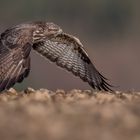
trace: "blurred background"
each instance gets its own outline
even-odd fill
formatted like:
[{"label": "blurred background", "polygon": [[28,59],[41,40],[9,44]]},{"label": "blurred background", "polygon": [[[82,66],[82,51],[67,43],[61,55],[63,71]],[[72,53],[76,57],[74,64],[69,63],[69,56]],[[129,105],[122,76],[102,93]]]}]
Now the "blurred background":
[{"label": "blurred background", "polygon": [[[24,22],[31,21],[41,20],[45,20],[49,22],[53,22],[59,25],[66,32],[73,35],[77,36],[81,41],[84,45],[92,61],[103,75],[108,78],[110,83],[117,86],[116,90],[121,90],[125,91],[129,90],[140,91],[140,63],[139,65],[140,57],[139,53],[140,51],[140,11],[139,4],[140,6],[140,1],[136,0],[93,0],[35,0],[0,0],[0,30],[1,32],[10,26]],[[54,64],[47,61],[38,55],[34,52],[32,52],[31,72],[28,78],[21,84],[16,84],[16,88],[20,89],[20,90],[30,86],[36,89],[39,88],[47,88],[51,90],[62,89],[69,90],[73,88],[87,89],[91,89],[87,84],[83,82],[78,78],[67,72],[59,68]]]}]

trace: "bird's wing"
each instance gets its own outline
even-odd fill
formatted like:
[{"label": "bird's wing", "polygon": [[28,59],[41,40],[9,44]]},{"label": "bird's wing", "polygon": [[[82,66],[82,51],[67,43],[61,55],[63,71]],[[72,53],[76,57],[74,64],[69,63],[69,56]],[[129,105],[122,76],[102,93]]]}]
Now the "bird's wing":
[{"label": "bird's wing", "polygon": [[24,37],[21,30],[20,32],[19,30],[18,34],[14,33],[14,31],[12,30],[6,30],[2,35],[1,33],[0,44],[0,91],[2,91],[11,87],[17,82],[21,82],[24,78],[28,76],[30,69],[30,59],[29,55],[31,50],[31,46],[32,46],[29,42],[30,42],[29,40],[27,41],[27,37],[25,42]]},{"label": "bird's wing", "polygon": [[43,42],[40,42],[33,45],[33,48],[43,56],[49,59],[54,62],[56,62],[57,65],[71,72],[76,76],[79,76],[83,81],[87,82],[95,89],[104,90],[106,91],[111,90],[110,87],[110,86],[106,81],[107,79],[100,74],[94,66],[90,60],[81,43],[77,38],[67,34],[63,33],[54,37],[47,39]]}]

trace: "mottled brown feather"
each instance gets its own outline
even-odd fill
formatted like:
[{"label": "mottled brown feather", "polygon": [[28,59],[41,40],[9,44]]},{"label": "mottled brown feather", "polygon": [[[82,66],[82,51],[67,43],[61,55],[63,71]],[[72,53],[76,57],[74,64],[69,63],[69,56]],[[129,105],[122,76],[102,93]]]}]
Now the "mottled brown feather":
[{"label": "mottled brown feather", "polygon": [[37,43],[33,45],[33,48],[42,55],[47,58],[54,62],[56,62],[57,65],[71,72],[76,76],[79,76],[83,81],[87,82],[94,88],[100,90],[111,91],[111,85],[110,85],[106,82],[106,78],[101,75],[94,66],[90,60],[80,41],[77,38],[67,34],[63,33],[60,34],[54,37],[47,39],[45,40],[47,41]]},{"label": "mottled brown feather", "polygon": [[22,82],[25,77],[27,77],[30,71],[30,53],[32,48],[45,57],[56,63],[59,66],[71,72],[76,76],[80,77],[84,81],[89,83],[89,85],[96,89],[100,90],[111,91],[110,86],[106,81],[107,79],[100,74],[94,66],[89,58],[80,41],[75,37],[62,32],[62,29],[58,26],[56,24],[44,22],[30,22],[32,23],[27,23],[14,26],[8,29],[1,34],[0,39],[0,92],[11,87],[17,82]]}]

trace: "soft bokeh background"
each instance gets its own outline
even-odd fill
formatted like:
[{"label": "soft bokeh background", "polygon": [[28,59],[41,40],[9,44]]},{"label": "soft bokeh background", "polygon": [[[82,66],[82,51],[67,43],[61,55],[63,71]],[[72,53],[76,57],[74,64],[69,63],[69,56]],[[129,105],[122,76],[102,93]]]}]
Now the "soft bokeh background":
[{"label": "soft bokeh background", "polygon": [[[140,63],[139,65],[140,57],[139,53],[140,51],[140,43],[139,39],[140,35],[140,1],[136,0],[80,0],[0,0],[0,30],[1,32],[10,26],[24,22],[38,20],[44,20],[53,22],[61,26],[65,32],[72,34],[76,36],[81,40],[85,47],[91,59],[94,63],[100,72],[104,75],[110,80],[113,85],[117,86],[116,90],[133,90],[137,91],[140,90]],[[30,75],[22,84],[18,84],[16,87],[20,89],[30,86],[36,89],[39,88],[47,88],[53,90],[59,88],[69,90],[73,88],[89,89],[90,87],[85,83],[80,80],[71,74],[59,68],[54,64],[50,63],[39,56],[36,53],[32,52],[32,67]]]}]

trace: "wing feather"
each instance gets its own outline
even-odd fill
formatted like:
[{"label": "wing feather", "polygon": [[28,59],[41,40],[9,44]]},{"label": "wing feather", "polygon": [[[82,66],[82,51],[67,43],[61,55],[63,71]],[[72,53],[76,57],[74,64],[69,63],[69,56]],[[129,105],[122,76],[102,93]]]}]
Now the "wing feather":
[{"label": "wing feather", "polygon": [[62,34],[58,34],[57,36],[47,39],[46,40],[42,42],[36,43],[33,46],[33,48],[43,56],[54,62],[59,66],[66,69],[66,70],[71,71],[74,75],[78,76],[84,81],[89,83],[89,85],[96,89],[108,91],[108,90],[112,91],[110,87],[112,87],[106,81],[107,79],[100,74],[94,66],[92,62],[90,60],[80,41],[77,38],[67,34],[63,33]]},{"label": "wing feather", "polygon": [[[25,38],[26,36],[26,40],[24,40],[25,31],[23,30],[19,30],[16,32],[16,28],[14,28],[15,30],[8,30],[3,33],[2,34],[0,40],[0,91],[2,91],[11,87],[17,82],[21,82],[29,73],[30,69],[30,60],[29,56],[31,49],[31,40],[30,35],[28,40],[26,35]],[[19,40],[22,38],[23,40]],[[10,40],[8,39],[9,37],[10,39]]]}]

